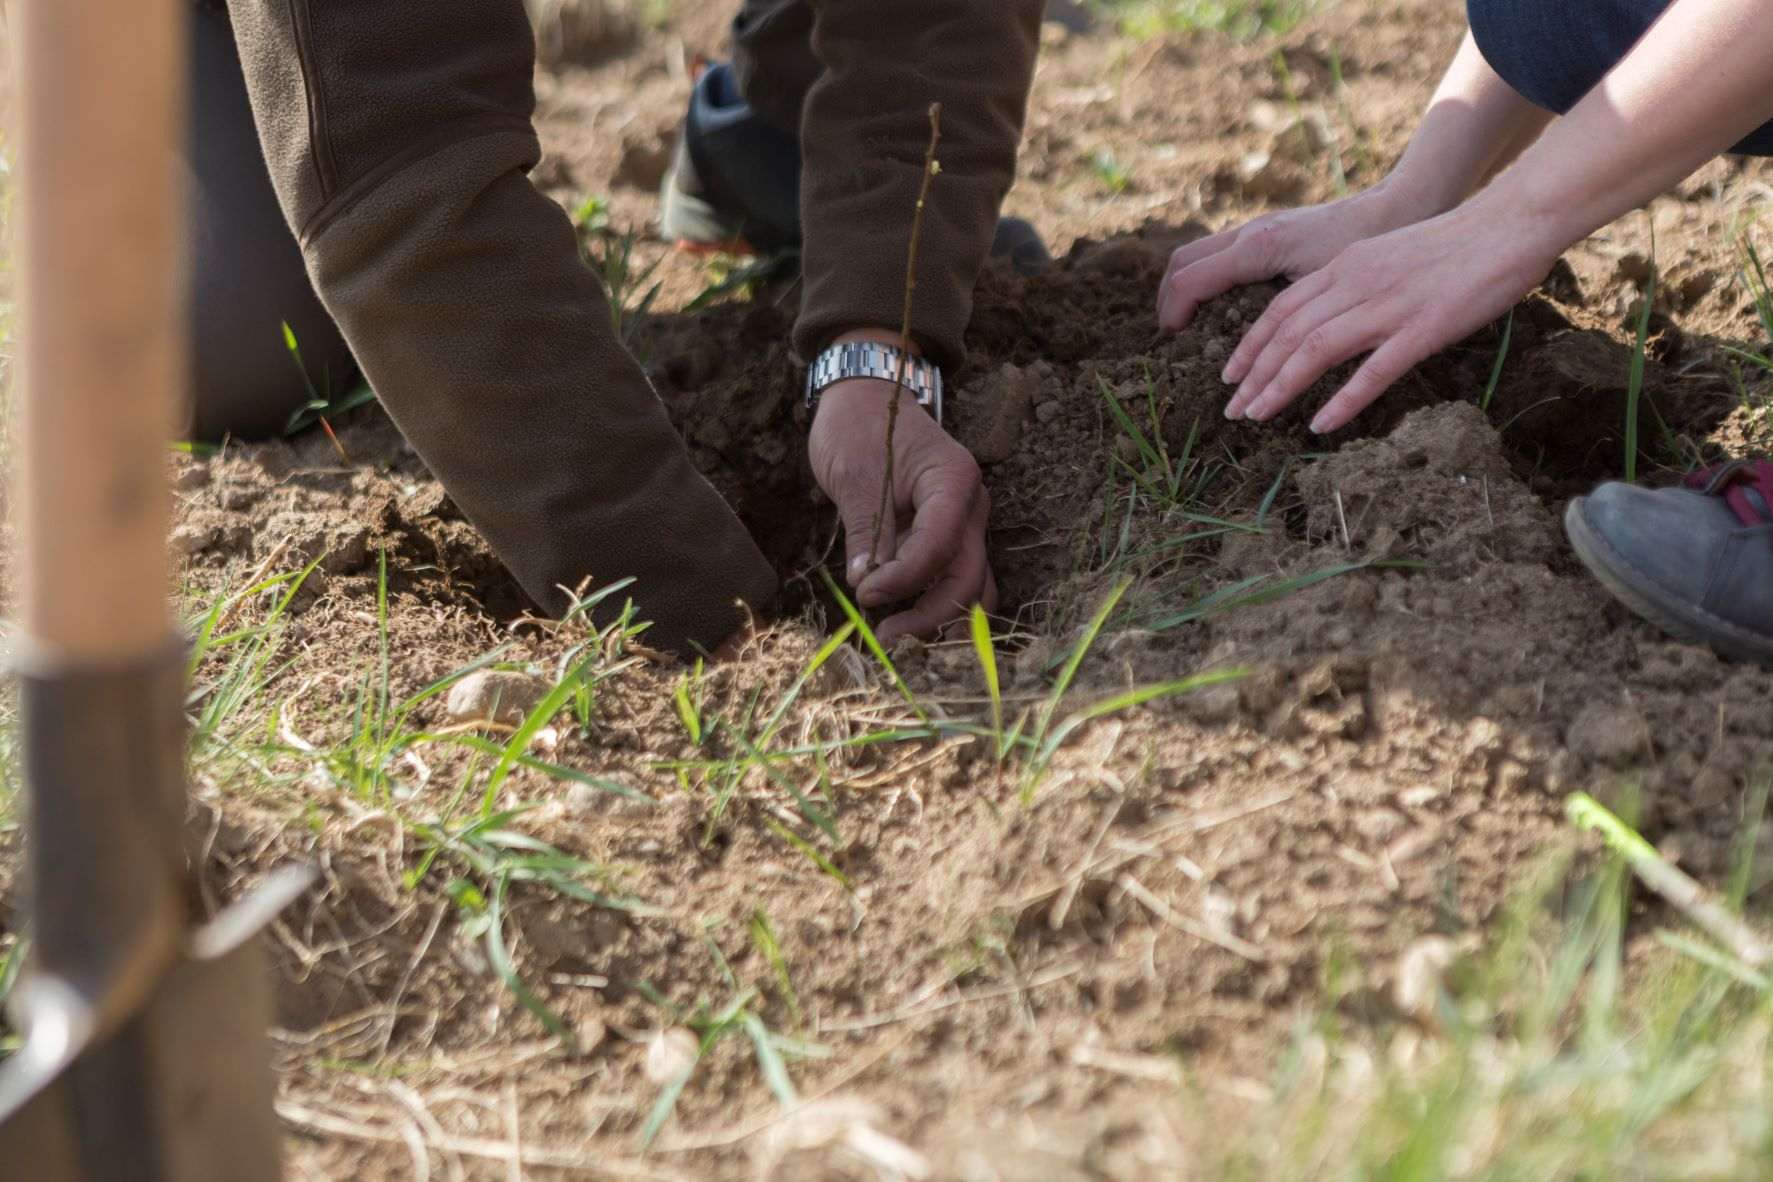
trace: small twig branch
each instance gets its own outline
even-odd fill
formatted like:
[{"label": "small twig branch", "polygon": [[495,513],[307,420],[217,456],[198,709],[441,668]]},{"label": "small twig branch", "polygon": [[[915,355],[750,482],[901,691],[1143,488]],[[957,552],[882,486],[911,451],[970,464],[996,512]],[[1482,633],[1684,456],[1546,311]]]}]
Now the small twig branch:
[{"label": "small twig branch", "polygon": [[888,410],[883,481],[869,552],[869,570],[879,566],[880,543],[886,515],[894,510],[894,446],[899,403],[903,392],[911,344],[911,328],[918,256],[926,204],[932,181],[941,169],[936,153],[940,142],[942,105],[933,102],[929,109],[930,133],[918,197],[913,218],[908,249],[898,361],[895,369],[894,388]]}]

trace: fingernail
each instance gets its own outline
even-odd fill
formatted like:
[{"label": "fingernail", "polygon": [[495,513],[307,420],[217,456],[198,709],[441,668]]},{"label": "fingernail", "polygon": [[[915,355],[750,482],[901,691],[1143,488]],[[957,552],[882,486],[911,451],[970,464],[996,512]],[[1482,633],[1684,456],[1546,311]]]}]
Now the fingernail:
[{"label": "fingernail", "polygon": [[1309,426],[1309,430],[1314,434],[1325,434],[1329,427],[1325,416],[1320,414],[1312,420]]},{"label": "fingernail", "polygon": [[1227,404],[1224,410],[1224,416],[1229,420],[1238,420],[1241,416],[1234,400]]},{"label": "fingernail", "polygon": [[856,586],[868,573],[868,560],[866,556],[857,556],[849,561],[847,568],[847,578],[852,587]]},{"label": "fingernail", "polygon": [[1233,370],[1231,362],[1227,364],[1222,371],[1220,381],[1224,384],[1228,385],[1235,384],[1237,380],[1233,375]]}]

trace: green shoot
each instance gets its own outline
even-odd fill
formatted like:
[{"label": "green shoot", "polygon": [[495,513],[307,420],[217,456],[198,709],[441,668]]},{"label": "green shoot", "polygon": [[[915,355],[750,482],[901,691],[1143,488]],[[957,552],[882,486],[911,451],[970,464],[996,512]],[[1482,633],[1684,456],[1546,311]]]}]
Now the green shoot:
[{"label": "green shoot", "polygon": [[1487,413],[1494,395],[1499,385],[1511,345],[1515,309],[1511,308],[1506,320],[1502,337],[1480,404],[1480,410]]},{"label": "green shoot", "polygon": [[994,739],[996,760],[1001,763],[1007,752],[1004,730],[1004,714],[998,665],[989,620],[982,605],[975,604],[970,615],[971,638],[985,679],[992,711],[992,734]]},{"label": "green shoot", "polygon": [[692,672],[679,679],[674,689],[674,701],[680,718],[693,744],[700,746],[703,740],[704,732],[701,714],[700,695],[693,701],[691,695],[691,685],[700,686],[704,670],[704,660],[698,656]]},{"label": "green shoot", "polygon": [[[782,1107],[789,1110],[800,1101],[786,1067],[789,1059],[823,1059],[831,1054],[826,1048],[781,1036],[770,1030],[752,1008],[758,994],[755,988],[738,989],[734,997],[718,1011],[712,1011],[705,1001],[699,1001],[688,1016],[643,981],[638,990],[697,1036],[695,1059],[686,1069],[663,1085],[640,1132],[641,1147],[649,1147],[672,1115],[678,1101],[701,1061],[727,1036],[742,1032],[749,1043],[760,1074]],[[710,939],[709,945],[717,961],[725,970],[725,959]],[[736,987],[728,970],[722,974]]]},{"label": "green shoot", "polygon": [[536,884],[583,903],[643,915],[653,911],[639,901],[591,889],[585,882],[603,878],[601,867],[566,854],[540,840],[507,827],[527,810],[516,808],[475,819],[455,829],[444,823],[416,823],[412,829],[426,851],[418,867],[407,875],[408,887],[416,887],[435,858],[446,857],[464,872],[447,884],[446,891],[456,903],[464,933],[482,939],[490,966],[519,1003],[570,1050],[576,1045],[572,1031],[523,980],[512,959],[506,937],[506,898],[511,884]]},{"label": "green shoot", "polygon": [[1647,886],[1676,907],[1748,968],[1759,971],[1773,964],[1773,946],[1725,905],[1667,860],[1649,842],[1588,794],[1577,792],[1566,799],[1566,810],[1571,822],[1579,828],[1596,830],[1607,844]]},{"label": "green shoot", "polygon": [[377,400],[375,393],[366,383],[359,383],[335,401],[329,391],[323,393],[315,388],[308,374],[295,332],[287,322],[281,322],[283,345],[294,363],[310,399],[293,412],[285,425],[284,434],[293,435],[318,422],[338,447],[338,441],[332,430],[329,420]]},{"label": "green shoot", "polygon": [[763,822],[769,830],[810,861],[823,873],[830,877],[848,892],[853,892],[854,888],[851,882],[836,865],[815,846],[802,837],[773,819],[766,817]]},{"label": "green shoot", "polygon": [[722,732],[741,747],[753,766],[760,768],[764,774],[793,798],[802,816],[816,827],[835,843],[842,843],[834,821],[822,809],[818,808],[792,780],[783,774],[741,731],[722,723]]},{"label": "green shoot", "polygon": [[1079,728],[1089,722],[1163,698],[1179,695],[1248,675],[1246,671],[1237,670],[1209,673],[1160,684],[1134,688],[1079,710],[1054,725],[1056,714],[1082,663],[1132,583],[1124,580],[1109,594],[1090,619],[1062,667],[1047,698],[1036,717],[1030,738],[1033,754],[1023,773],[1021,800],[1024,806],[1029,805],[1060,747]]},{"label": "green shoot", "polygon": [[[1744,261],[1740,271],[1741,278],[1750,295],[1767,341],[1768,350],[1773,350],[1773,286],[1769,282],[1768,273],[1757,247],[1751,240],[1744,238],[1742,244]],[[1773,369],[1773,361],[1761,356],[1758,361],[1766,368]]]},{"label": "green shoot", "polygon": [[1627,483],[1636,483],[1639,446],[1639,405],[1643,388],[1651,311],[1656,297],[1658,278],[1656,266],[1652,262],[1637,321],[1635,341],[1630,366],[1625,415],[1625,463],[1624,478]]},{"label": "green shoot", "polygon": [[827,570],[822,566],[819,572],[826,586],[866,647],[888,674],[894,685],[920,721],[927,721],[927,715],[898,671],[871,628],[854,603],[847,597]]},{"label": "green shoot", "polygon": [[662,280],[645,287],[664,260],[662,255],[643,268],[637,268],[633,253],[640,237],[632,230],[616,235],[607,230],[589,236],[585,247],[587,259],[600,275],[609,295],[612,323],[616,336],[632,349],[638,344],[637,326],[649,313],[662,288]]},{"label": "green shoot", "polygon": [[1036,734],[1036,749],[1031,766],[1031,781],[1024,786],[1024,804],[1031,798],[1033,789],[1064,742],[1080,727],[1090,722],[1158,700],[1190,693],[1213,686],[1239,680],[1250,675],[1247,669],[1230,669],[1195,675],[1187,678],[1135,688],[1093,704],[1069,715],[1048,734]]},{"label": "green shoot", "polygon": [[1270,574],[1252,576],[1212,592],[1181,611],[1160,618],[1147,625],[1151,630],[1160,632],[1228,611],[1275,602],[1328,580],[1375,567],[1414,568],[1421,564],[1405,562],[1361,562],[1337,565],[1276,582]]},{"label": "green shoot", "polygon": [[790,248],[734,266],[724,255],[710,263],[711,279],[707,287],[683,308],[684,314],[698,312],[726,297],[735,295],[746,299],[759,286],[794,274],[800,267],[800,251],[796,248]]},{"label": "green shoot", "polygon": [[1290,458],[1283,463],[1280,471],[1260,502],[1256,516],[1255,526],[1258,531],[1265,530],[1268,516],[1283,486],[1290,469],[1292,460]]},{"label": "green shoot", "polygon": [[773,971],[783,1000],[791,1012],[796,1026],[804,1025],[804,1020],[785,957],[776,936],[765,912],[760,909],[753,913],[750,928],[752,941]]},{"label": "green shoot", "polygon": [[601,235],[610,230],[610,211],[608,199],[596,195],[587,195],[573,211],[572,218],[575,228],[582,237]]},{"label": "green shoot", "polygon": [[1131,176],[1125,167],[1107,150],[1099,150],[1090,157],[1090,167],[1097,179],[1111,195],[1118,196],[1127,192],[1132,186]]},{"label": "green shoot", "polygon": [[1078,641],[1064,663],[1035,725],[1036,742],[1045,735],[1053,717],[1085,658],[1115,609],[1131,586],[1131,580],[1126,580],[1118,584],[1103,601],[1086,625]]}]

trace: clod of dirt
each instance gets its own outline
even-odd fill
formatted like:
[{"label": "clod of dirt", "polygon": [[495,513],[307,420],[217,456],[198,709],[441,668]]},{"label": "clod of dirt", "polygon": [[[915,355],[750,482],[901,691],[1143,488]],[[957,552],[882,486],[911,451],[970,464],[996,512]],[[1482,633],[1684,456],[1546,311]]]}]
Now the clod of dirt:
[{"label": "clod of dirt", "polygon": [[1453,574],[1467,574],[1485,560],[1546,564],[1560,551],[1558,527],[1542,502],[1516,477],[1504,457],[1499,436],[1479,409],[1461,401],[1427,408],[1411,413],[1389,437],[1355,443],[1300,472],[1295,480],[1308,505],[1308,533],[1315,539],[1337,541],[1349,551],[1375,561],[1407,552]]},{"label": "clod of dirt", "polygon": [[213,546],[220,540],[221,530],[217,525],[193,521],[181,524],[174,528],[169,536],[169,544],[176,553],[188,557],[199,553]]},{"label": "clod of dirt", "polygon": [[284,556],[297,566],[319,560],[319,570],[331,575],[348,574],[366,568],[369,558],[371,534],[367,524],[334,514],[316,512],[293,511],[273,514],[257,534],[255,544],[268,555],[287,538],[289,544]]},{"label": "clod of dirt", "polygon": [[481,670],[467,676],[452,687],[446,701],[446,712],[449,722],[454,725],[494,724],[504,726],[519,726],[548,692],[549,687],[543,679],[517,671]]},{"label": "clod of dirt", "polygon": [[1275,202],[1295,202],[1308,185],[1307,177],[1297,166],[1270,152],[1263,151],[1247,155],[1239,162],[1237,174],[1245,195]]},{"label": "clod of dirt", "polygon": [[1165,261],[1168,253],[1164,243],[1147,241],[1139,238],[1120,238],[1084,247],[1075,254],[1072,265],[1077,272],[1124,278],[1144,275]]},{"label": "clod of dirt", "polygon": [[184,460],[174,467],[171,483],[174,490],[180,492],[191,492],[207,486],[212,482],[213,474],[210,466],[189,460]]},{"label": "clod of dirt", "polygon": [[1327,118],[1321,110],[1314,110],[1290,119],[1279,127],[1272,138],[1269,153],[1274,160],[1283,161],[1300,166],[1306,166],[1330,147],[1335,140]]},{"label": "clod of dirt", "polygon": [[609,1038],[607,1024],[596,1015],[588,1015],[579,1021],[576,1027],[576,1043],[578,1054],[582,1057],[588,1056],[600,1047]]},{"label": "clod of dirt", "polygon": [[1594,762],[1617,766],[1644,759],[1651,753],[1651,737],[1647,722],[1637,710],[1629,706],[1595,703],[1583,709],[1569,725],[1566,737],[1567,746],[1574,755]]},{"label": "clod of dirt", "polygon": [[1020,445],[1025,421],[1035,404],[1044,382],[1057,382],[1051,367],[1043,362],[1027,367],[1005,364],[994,371],[977,387],[957,400],[955,427],[958,440],[969,448],[980,465],[993,465],[1009,459]]}]

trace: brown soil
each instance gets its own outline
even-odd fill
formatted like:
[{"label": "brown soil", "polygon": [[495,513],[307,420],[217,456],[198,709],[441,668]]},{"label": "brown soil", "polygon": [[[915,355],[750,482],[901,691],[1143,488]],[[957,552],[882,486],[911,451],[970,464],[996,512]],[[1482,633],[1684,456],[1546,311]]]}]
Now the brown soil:
[{"label": "brown soil", "polygon": [[[873,1178],[842,1138],[867,1128],[916,1148],[938,1178],[1066,1179],[1194,1176],[1223,1144],[1206,1117],[1258,1104],[1290,1034],[1334,986],[1348,1020],[1378,1030],[1403,1020],[1385,1001],[1397,956],[1424,933],[1477,933],[1531,866],[1565,840],[1563,794],[1639,792],[1645,829],[1700,876],[1718,875],[1751,778],[1773,752],[1773,676],[1665,639],[1608,599],[1571,558],[1557,520],[1568,496],[1621,469],[1631,310],[1650,243],[1641,214],[1575,250],[1552,283],[1519,309],[1494,400],[1478,409],[1502,336],[1498,325],[1425,365],[1342,437],[1314,440],[1301,413],[1264,427],[1226,423],[1217,369],[1270,290],[1238,292],[1173,340],[1152,332],[1152,293],[1172,245],[1270,207],[1239,180],[1240,160],[1272,145],[1260,103],[1325,107],[1356,185],[1394,157],[1461,30],[1453,0],[1335,8],[1277,42],[1244,47],[1210,37],[1131,44],[1102,32],[1051,36],[1013,210],[1035,220],[1064,261],[1040,277],[985,276],[958,395],[961,434],[989,461],[1007,695],[1038,705],[1088,615],[1122,577],[1136,581],[1081,671],[1074,706],[1135,685],[1236,667],[1242,679],[1111,717],[1076,733],[1026,806],[1020,777],[966,738],[854,747],[832,755],[826,789],[840,841],[805,824],[781,782],[754,772],[719,806],[715,775],[660,766],[735,753],[724,735],[693,745],[671,699],[682,670],[645,664],[601,684],[590,726],[564,726],[547,758],[653,798],[629,802],[523,770],[506,781],[501,803],[537,805],[512,826],[604,867],[603,890],[645,903],[632,913],[514,886],[508,930],[518,970],[580,1038],[569,1054],[504,989],[443,888],[459,867],[404,884],[423,847],[410,823],[445,806],[469,759],[440,746],[395,769],[395,800],[363,799],[294,756],[197,785],[214,889],[232,892],[283,860],[321,861],[327,883],[277,930],[280,1078],[294,1177],[418,1177],[406,1136],[430,1141],[433,1176],[512,1177],[497,1147],[520,1143],[536,1177]],[[282,742],[338,743],[378,662],[377,555],[387,553],[392,691],[407,695],[502,644],[502,659],[550,674],[579,637],[521,620],[522,596],[384,418],[371,410],[342,426],[348,466],[315,434],[180,464],[181,546],[191,587],[205,592],[321,559],[283,639],[289,666],[271,686]],[[695,455],[764,543],[805,610],[703,682],[704,717],[767,715],[838,619],[816,589],[835,516],[808,480],[786,341],[793,289],[646,322],[638,343]],[[1721,345],[1753,340],[1725,232],[1770,172],[1724,162],[1650,209],[1665,275],[1647,384],[1646,465],[1671,468],[1757,441],[1758,422],[1738,406]],[[719,48],[720,20],[700,11],[597,65],[543,75],[544,180],[565,200],[610,191],[617,224],[645,224],[651,196],[614,179],[668,137],[686,85],[678,64]],[[811,1109],[784,1123],[742,1034],[717,1043],[644,1160],[637,1137],[659,1088],[646,1075],[649,1037],[673,1019],[647,995],[719,1009],[738,989],[772,1028],[830,1052],[789,1069]],[[916,721],[870,659],[843,656],[788,713],[780,745],[837,740]],[[902,645],[894,659],[927,710],[983,720],[985,686],[969,644]],[[1111,398],[1167,452],[1189,494],[1173,505],[1128,491],[1145,462],[1108,407]],[[1288,202],[1332,196],[1334,169],[1320,154],[1263,188]],[[682,306],[708,281],[699,263],[664,259],[662,306]],[[761,913],[779,940],[793,995],[748,933]],[[779,838],[782,825],[819,844],[850,890]],[[1355,566],[1273,602],[1238,602],[1288,579]],[[1106,150],[1130,173],[1130,188],[1111,194],[1087,162]],[[781,766],[798,791],[818,785],[820,771],[808,759]]]}]

